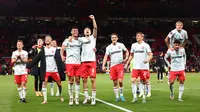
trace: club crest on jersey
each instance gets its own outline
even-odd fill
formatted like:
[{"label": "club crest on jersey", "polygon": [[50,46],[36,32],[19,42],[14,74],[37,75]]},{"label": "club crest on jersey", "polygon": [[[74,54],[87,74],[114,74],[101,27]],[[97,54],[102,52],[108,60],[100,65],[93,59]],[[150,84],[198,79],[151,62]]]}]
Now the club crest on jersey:
[{"label": "club crest on jersey", "polygon": [[184,34],[181,34],[181,37],[184,37]]},{"label": "club crest on jersey", "polygon": [[119,49],[122,47],[118,46],[118,50]]},{"label": "club crest on jersey", "polygon": [[144,49],[144,46],[142,46],[142,49]]},{"label": "club crest on jersey", "polygon": [[53,49],[52,52],[53,53],[54,53]]}]

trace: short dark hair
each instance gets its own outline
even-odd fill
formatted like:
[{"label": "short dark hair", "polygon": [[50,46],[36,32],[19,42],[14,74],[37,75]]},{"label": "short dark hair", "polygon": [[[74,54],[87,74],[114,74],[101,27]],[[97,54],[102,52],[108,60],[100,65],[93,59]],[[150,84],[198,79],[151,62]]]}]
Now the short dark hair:
[{"label": "short dark hair", "polygon": [[174,42],[174,44],[181,44],[180,40],[177,40],[177,38]]},{"label": "short dark hair", "polygon": [[115,35],[119,38],[117,33],[112,33],[111,36],[112,38],[112,35]]},{"label": "short dark hair", "polygon": [[23,44],[23,40],[17,40],[17,43],[20,42]]},{"label": "short dark hair", "polygon": [[78,27],[76,26],[72,26],[71,30],[72,29],[78,29]]}]

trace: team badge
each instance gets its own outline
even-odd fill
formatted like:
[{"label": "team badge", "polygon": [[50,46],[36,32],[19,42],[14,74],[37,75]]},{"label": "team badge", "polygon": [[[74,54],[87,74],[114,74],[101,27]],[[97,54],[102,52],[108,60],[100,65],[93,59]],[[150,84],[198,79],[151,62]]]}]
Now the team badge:
[{"label": "team badge", "polygon": [[118,50],[119,49],[122,47],[118,46]]}]

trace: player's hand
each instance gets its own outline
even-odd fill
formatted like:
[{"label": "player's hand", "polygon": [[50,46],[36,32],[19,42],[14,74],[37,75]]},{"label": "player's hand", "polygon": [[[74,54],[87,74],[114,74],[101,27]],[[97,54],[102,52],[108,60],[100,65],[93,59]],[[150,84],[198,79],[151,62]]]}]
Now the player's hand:
[{"label": "player's hand", "polygon": [[19,55],[18,54],[17,59],[21,59],[21,56]]},{"label": "player's hand", "polygon": [[149,62],[148,60],[144,60],[143,63],[145,63],[145,64]]},{"label": "player's hand", "polygon": [[96,54],[97,50],[96,47],[95,49],[94,47],[93,50]]},{"label": "player's hand", "polygon": [[174,51],[174,48],[168,48],[172,51]]},{"label": "player's hand", "polygon": [[64,62],[66,58],[67,57],[61,56],[61,57],[62,61]]},{"label": "player's hand", "polygon": [[90,15],[89,18],[93,20],[95,19],[94,15]]},{"label": "player's hand", "polygon": [[106,67],[104,66],[102,66],[102,69],[105,73],[106,71]]},{"label": "player's hand", "polygon": [[126,63],[128,60],[128,58],[125,58],[123,61],[123,63]]},{"label": "player's hand", "polygon": [[37,45],[33,45],[32,47],[33,49],[37,48]]}]

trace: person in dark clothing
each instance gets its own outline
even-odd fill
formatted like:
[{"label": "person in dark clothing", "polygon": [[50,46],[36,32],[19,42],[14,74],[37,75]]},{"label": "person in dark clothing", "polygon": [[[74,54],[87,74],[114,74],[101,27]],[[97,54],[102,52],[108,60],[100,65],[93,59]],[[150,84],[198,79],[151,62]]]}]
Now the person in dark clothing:
[{"label": "person in dark clothing", "polygon": [[165,62],[163,56],[163,52],[160,52],[156,59],[157,73],[158,84],[160,81],[162,83],[163,78],[163,74],[165,65]]},{"label": "person in dark clothing", "polygon": [[[39,63],[32,68],[31,67],[30,74],[34,76],[34,87],[36,94],[36,96],[42,96],[42,91],[41,93],[42,87],[42,82],[40,74],[40,61]],[[37,45],[32,46],[31,50],[29,52],[29,57],[33,58],[32,59],[38,54],[39,54],[39,53],[43,47],[43,43],[44,43],[42,39],[40,37],[37,41]]]}]

